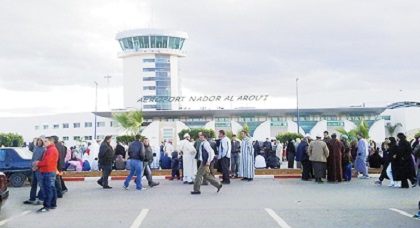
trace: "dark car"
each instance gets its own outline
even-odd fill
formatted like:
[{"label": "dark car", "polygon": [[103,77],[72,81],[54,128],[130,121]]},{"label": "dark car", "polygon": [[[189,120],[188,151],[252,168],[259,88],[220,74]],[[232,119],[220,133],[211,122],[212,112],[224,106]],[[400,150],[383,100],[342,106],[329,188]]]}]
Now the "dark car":
[{"label": "dark car", "polygon": [[31,176],[32,168],[32,161],[31,163],[32,153],[27,148],[11,147],[4,148],[0,148],[0,172],[3,172],[7,177],[10,183],[14,187],[22,187],[27,179]]},{"label": "dark car", "polygon": [[0,210],[5,203],[9,196],[9,192],[7,186],[7,177],[4,173],[0,172]]}]

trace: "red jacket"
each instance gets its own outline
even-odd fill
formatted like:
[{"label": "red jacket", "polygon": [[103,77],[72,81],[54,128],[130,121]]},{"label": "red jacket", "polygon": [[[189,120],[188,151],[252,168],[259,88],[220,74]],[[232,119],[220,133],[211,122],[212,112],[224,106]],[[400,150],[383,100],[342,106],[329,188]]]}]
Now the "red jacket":
[{"label": "red jacket", "polygon": [[41,173],[50,172],[56,172],[57,170],[57,164],[59,156],[58,150],[54,144],[52,144],[48,146],[46,151],[42,159],[38,164]]}]

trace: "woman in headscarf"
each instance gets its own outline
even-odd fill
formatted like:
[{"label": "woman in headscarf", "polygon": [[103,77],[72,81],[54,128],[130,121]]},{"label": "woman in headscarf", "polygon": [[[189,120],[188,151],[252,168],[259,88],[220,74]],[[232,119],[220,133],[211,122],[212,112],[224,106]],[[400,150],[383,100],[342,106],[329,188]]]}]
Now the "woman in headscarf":
[{"label": "woman in headscarf", "polygon": [[394,156],[395,160],[395,169],[394,166],[392,168],[395,180],[396,181],[401,181],[401,188],[409,188],[408,181],[409,179],[415,188],[416,184],[414,165],[412,157],[412,149],[410,143],[406,140],[406,136],[402,133],[399,133],[397,136],[399,140],[398,146],[396,151],[396,155]]},{"label": "woman in headscarf", "polygon": [[[382,185],[383,180],[386,179],[392,179],[392,177],[390,178],[387,175],[387,170],[391,160],[390,151],[390,147],[391,141],[388,139],[387,138],[383,144],[383,165],[381,174],[379,178],[379,181],[376,181],[375,184],[380,186],[381,185]],[[395,142],[395,139],[394,140]]]}]

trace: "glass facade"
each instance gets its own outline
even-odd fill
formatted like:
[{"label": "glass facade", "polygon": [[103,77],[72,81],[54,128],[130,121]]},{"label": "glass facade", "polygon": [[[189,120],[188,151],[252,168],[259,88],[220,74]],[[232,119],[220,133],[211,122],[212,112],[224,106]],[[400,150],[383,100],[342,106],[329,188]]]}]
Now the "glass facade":
[{"label": "glass facade", "polygon": [[[170,55],[155,55],[155,59],[144,59],[143,62],[153,63],[154,61],[155,65],[154,68],[142,68],[143,72],[154,72],[154,76],[143,77],[143,81],[154,82],[154,86],[148,85],[150,86],[143,86],[143,90],[155,90],[156,92],[151,96],[144,96],[149,99],[156,97],[167,97],[172,95],[171,88],[171,73],[170,75],[171,68]],[[172,106],[170,101],[163,101],[162,102],[158,102],[154,105],[144,105],[145,110],[146,109],[167,110],[171,110]]]},{"label": "glass facade", "polygon": [[149,48],[165,48],[173,49],[182,50],[185,40],[184,38],[165,36],[134,36],[136,37],[131,37],[123,38],[118,40],[123,51],[128,50],[137,50]]}]

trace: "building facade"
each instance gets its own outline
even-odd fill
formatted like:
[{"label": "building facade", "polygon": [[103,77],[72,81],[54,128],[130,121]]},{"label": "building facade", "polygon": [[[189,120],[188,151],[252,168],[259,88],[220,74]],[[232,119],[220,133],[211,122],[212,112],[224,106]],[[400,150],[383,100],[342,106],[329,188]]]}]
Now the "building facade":
[{"label": "building facade", "polygon": [[188,37],[187,33],[179,31],[152,29],[139,29],[135,30],[131,30],[118,33],[116,37],[122,49],[118,56],[123,60],[123,65],[124,107],[146,110],[178,110],[180,106],[180,102],[174,102],[167,99],[169,97],[176,97],[181,96],[179,72],[179,61],[181,57],[186,57],[183,48],[185,41]]}]

